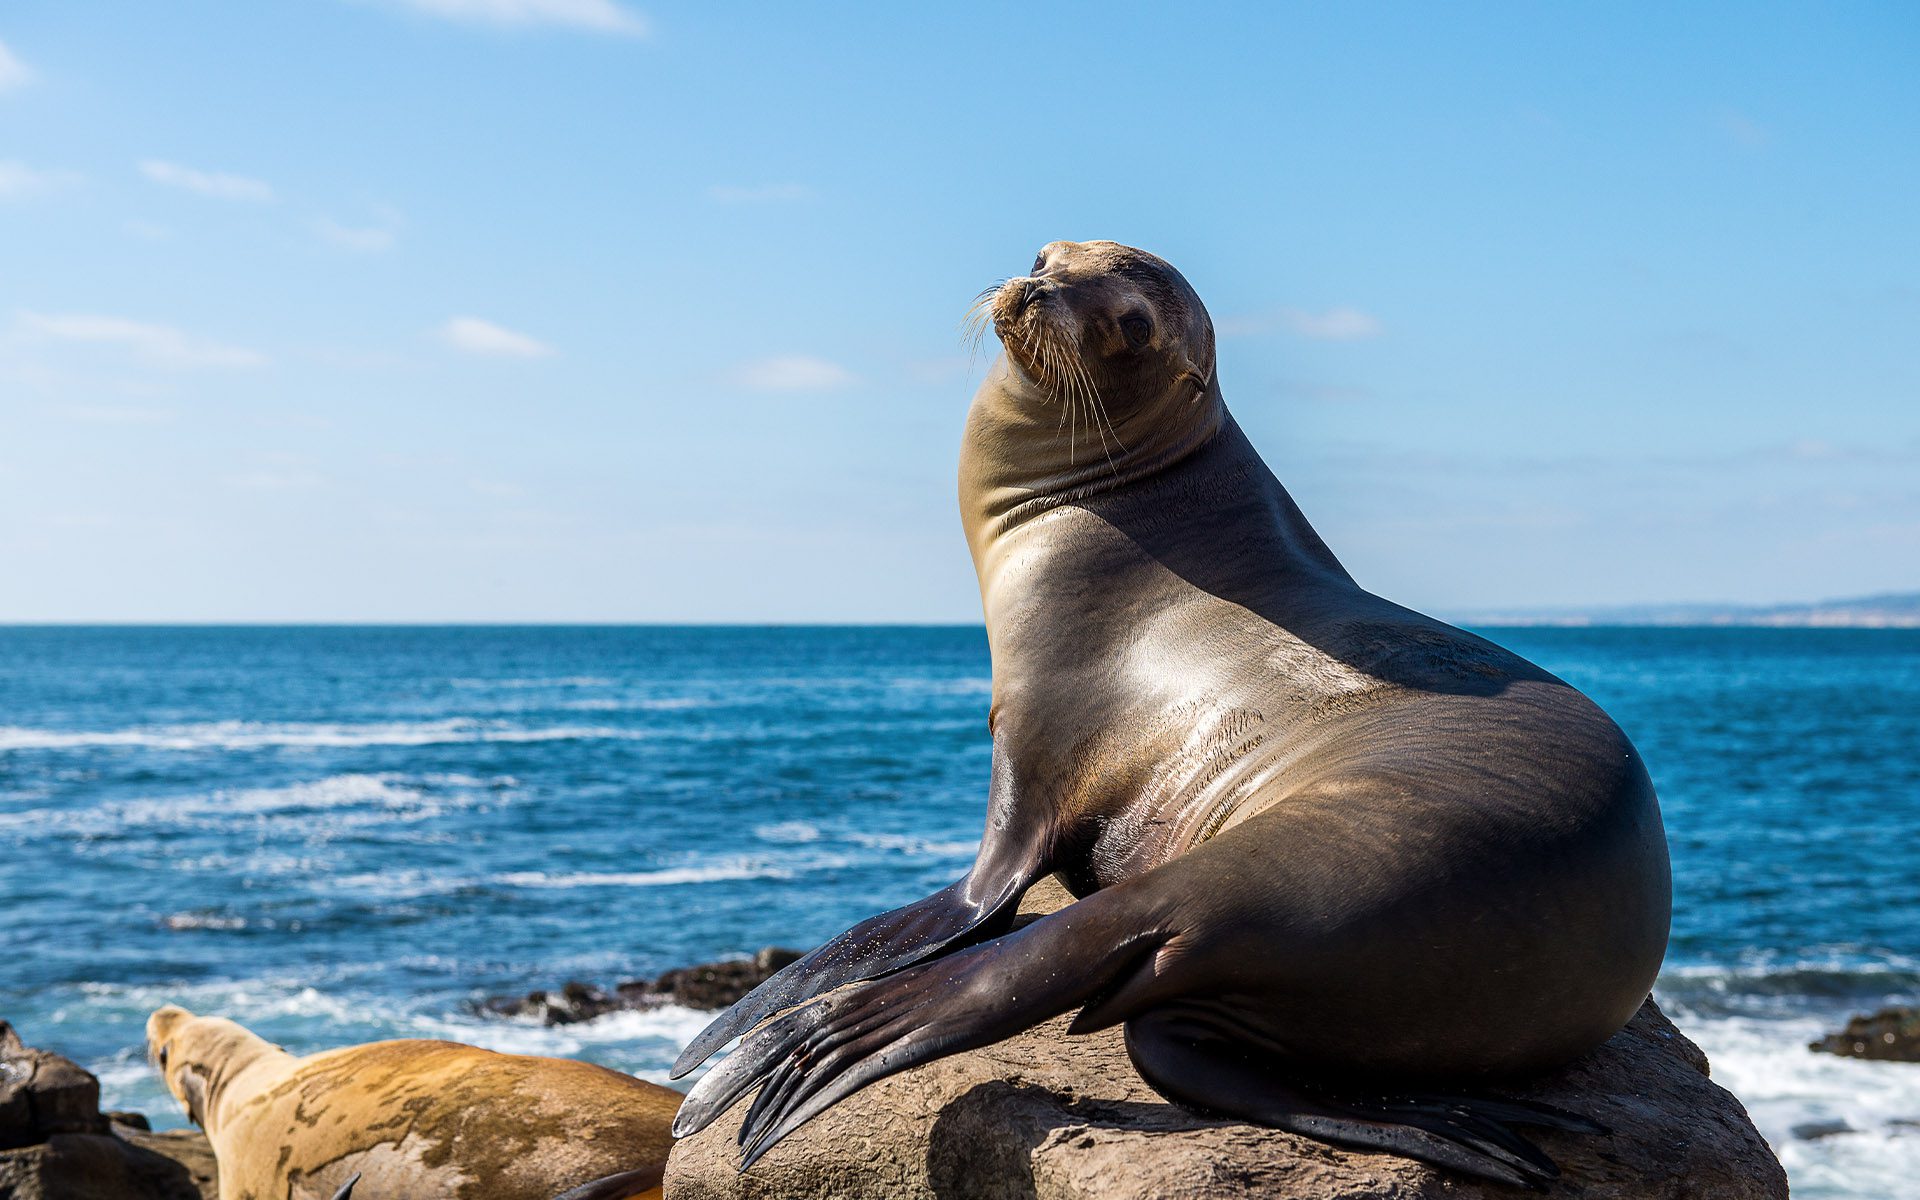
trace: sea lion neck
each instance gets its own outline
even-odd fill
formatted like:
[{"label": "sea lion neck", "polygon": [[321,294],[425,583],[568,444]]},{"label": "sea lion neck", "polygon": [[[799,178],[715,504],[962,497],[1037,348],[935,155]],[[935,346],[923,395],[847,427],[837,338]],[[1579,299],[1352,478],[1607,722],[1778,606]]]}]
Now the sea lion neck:
[{"label": "sea lion neck", "polygon": [[[200,1123],[210,1136],[217,1132],[226,1117],[223,1104],[235,1081],[248,1071],[260,1066],[295,1062],[295,1056],[236,1023],[221,1021],[227,1028],[217,1031],[217,1043],[203,1047],[193,1047],[192,1069],[197,1068],[201,1080]],[[213,1017],[199,1020],[219,1020]]]},{"label": "sea lion neck", "polygon": [[1184,386],[1117,415],[1070,408],[1045,393],[1003,354],[997,359],[976,394],[968,415],[960,460],[959,497],[963,520],[977,565],[988,543],[1029,519],[1058,505],[1082,501],[1129,486],[1174,466],[1217,437],[1230,423],[1217,383],[1198,393]]}]

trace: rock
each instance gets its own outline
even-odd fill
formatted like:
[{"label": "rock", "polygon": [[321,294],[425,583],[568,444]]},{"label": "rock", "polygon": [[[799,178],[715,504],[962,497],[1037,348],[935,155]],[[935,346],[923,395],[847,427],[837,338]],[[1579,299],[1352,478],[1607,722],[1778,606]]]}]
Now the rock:
[{"label": "rock", "polygon": [[49,1051],[26,1047],[8,1024],[0,1020],[0,1200],[209,1200],[186,1165],[116,1135],[107,1116],[100,1111],[98,1080],[75,1063]]},{"label": "rock", "polygon": [[63,1056],[25,1046],[9,1024],[0,1020],[0,1150],[40,1144],[56,1133],[106,1133],[107,1121],[99,1109],[99,1089],[97,1079]]},{"label": "rock", "polygon": [[170,1160],[182,1168],[198,1192],[200,1200],[219,1200],[217,1163],[210,1142],[202,1131],[194,1128],[156,1132],[116,1129],[116,1133],[124,1140],[134,1146]]},{"label": "rock", "polygon": [[[1166,1103],[1132,1070],[1119,1029],[1069,1039],[1064,1016],[995,1046],[942,1059],[879,1082],[836,1105],[773,1149],[748,1175],[736,1174],[736,1135],[744,1104],[701,1133],[677,1143],[668,1164],[667,1193],[679,1200],[775,1200],[802,1195],[871,1200],[1123,1200],[1255,1197],[1511,1200],[1518,1190],[1447,1174],[1400,1157],[1348,1150],[1261,1127],[1203,1117]],[[1625,1029],[1579,1062],[1515,1094],[1586,1114],[1614,1131],[1608,1136],[1584,1136],[1527,1130],[1565,1172],[1552,1194],[1567,1200],[1786,1200],[1784,1172],[1734,1096],[1709,1081],[1706,1057],[1648,1001]],[[1063,902],[1058,890],[1029,901],[1030,912]]]},{"label": "rock", "polygon": [[1808,1045],[1810,1049],[1833,1054],[1871,1059],[1920,1062],[1920,1009],[1891,1007],[1873,1014],[1852,1017],[1843,1029]]},{"label": "rock", "polygon": [[537,1017],[546,1025],[572,1024],[612,1012],[676,1004],[695,1009],[714,1010],[726,1008],[784,966],[800,957],[800,951],[768,946],[750,959],[724,961],[671,970],[652,981],[631,981],[618,984],[611,993],[585,982],[569,981],[556,993],[539,989],[523,997],[493,997],[480,1004],[483,1011],[507,1017]]},{"label": "rock", "polygon": [[1858,1131],[1843,1119],[1834,1119],[1796,1124],[1789,1129],[1793,1137],[1803,1140],[1818,1140],[1824,1138]]}]

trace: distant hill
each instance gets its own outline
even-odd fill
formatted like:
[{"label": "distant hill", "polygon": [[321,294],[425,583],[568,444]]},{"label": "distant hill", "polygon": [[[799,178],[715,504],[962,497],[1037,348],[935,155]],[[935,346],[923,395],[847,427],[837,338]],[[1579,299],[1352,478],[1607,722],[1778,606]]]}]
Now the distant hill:
[{"label": "distant hill", "polygon": [[1499,610],[1489,610],[1458,615],[1457,620],[1468,625],[1569,626],[1627,625],[1632,626],[1826,627],[1845,628],[1920,628],[1920,591],[1798,604],[1765,605],[1671,604]]}]

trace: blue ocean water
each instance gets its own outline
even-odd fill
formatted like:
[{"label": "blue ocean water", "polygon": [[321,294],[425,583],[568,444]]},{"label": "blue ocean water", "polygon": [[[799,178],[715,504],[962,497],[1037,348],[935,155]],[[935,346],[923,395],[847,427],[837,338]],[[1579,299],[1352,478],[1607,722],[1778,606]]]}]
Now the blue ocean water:
[{"label": "blue ocean water", "polygon": [[[672,1008],[554,1029],[478,1015],[476,1000],[579,978],[607,983],[769,944],[812,945],[862,917],[941,887],[968,867],[983,814],[989,672],[983,631],[973,628],[54,628],[0,628],[0,1016],[100,1073],[109,1103],[181,1123],[139,1049],[145,1014],[164,1001],[234,1017],[298,1052],[388,1036],[441,1036],[512,1050],[583,1056],[657,1079],[705,1016]],[[1920,630],[1504,629],[1485,632],[1588,691],[1628,730],[1649,763],[1663,801],[1677,878],[1674,940],[1659,995],[1780,1150],[1800,1196],[1896,1197],[1919,1174],[1920,1097],[1920,1067],[1814,1056],[1803,1044],[1852,1011],[1920,999]],[[1807,1141],[1792,1126],[1835,1118],[1860,1132]]]}]

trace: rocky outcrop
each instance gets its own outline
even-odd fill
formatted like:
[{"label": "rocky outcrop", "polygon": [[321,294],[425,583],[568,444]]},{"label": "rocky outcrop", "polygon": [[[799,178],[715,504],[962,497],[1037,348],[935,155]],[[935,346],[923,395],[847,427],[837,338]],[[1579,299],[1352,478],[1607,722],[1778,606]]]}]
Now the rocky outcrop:
[{"label": "rocky outcrop", "polygon": [[1873,1014],[1852,1017],[1842,1030],[1809,1044],[1812,1050],[1840,1055],[1881,1060],[1920,1062],[1920,1009],[1891,1007]]},{"label": "rocky outcrop", "polygon": [[120,1135],[139,1133],[128,1126],[116,1126],[100,1111],[98,1080],[73,1062],[49,1051],[26,1047],[7,1023],[0,1020],[0,1200],[204,1200],[189,1167]]},{"label": "rocky outcrop", "polygon": [[[737,1174],[735,1135],[745,1105],[676,1147],[668,1166],[667,1195],[677,1200],[770,1200],[830,1195],[843,1200],[1169,1200],[1283,1196],[1315,1200],[1511,1199],[1518,1189],[1463,1179],[1399,1157],[1348,1150],[1269,1129],[1199,1116],[1166,1103],[1133,1071],[1118,1030],[1068,1038],[1063,1017],[989,1048],[942,1059],[882,1081],[843,1101],[776,1147],[747,1174]],[[1600,1137],[1527,1130],[1565,1172],[1551,1191],[1568,1200],[1785,1200],[1788,1186],[1780,1166],[1736,1099],[1709,1080],[1706,1057],[1648,1001],[1625,1030],[1570,1067],[1514,1095],[1589,1115],[1613,1131]],[[1060,902],[1043,895],[1034,907]]]},{"label": "rocky outcrop", "polygon": [[781,968],[800,957],[800,951],[768,946],[749,959],[729,960],[670,970],[656,979],[619,983],[610,991],[580,981],[570,981],[557,991],[536,990],[523,997],[493,997],[482,1003],[483,1011],[507,1017],[534,1017],[551,1026],[575,1023],[617,1011],[651,1008],[671,1004],[702,1010],[725,1009]]}]

